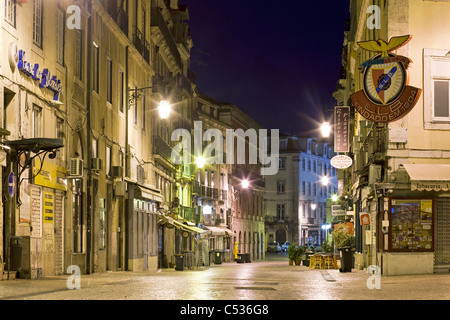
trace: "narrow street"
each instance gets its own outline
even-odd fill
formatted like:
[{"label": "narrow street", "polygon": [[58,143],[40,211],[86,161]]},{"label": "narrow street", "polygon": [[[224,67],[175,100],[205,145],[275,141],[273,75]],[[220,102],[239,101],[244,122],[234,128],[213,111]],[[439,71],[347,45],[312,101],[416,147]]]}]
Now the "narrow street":
[{"label": "narrow street", "polygon": [[354,270],[350,273],[341,273],[337,270],[312,270],[303,266],[289,266],[286,254],[278,254],[270,253],[265,262],[254,262],[242,264],[226,263],[202,269],[178,271],[171,269],[165,269],[155,273],[110,272],[102,274],[81,275],[81,288],[73,290],[67,289],[67,280],[70,276],[61,276],[32,281],[19,279],[0,282],[0,300],[199,300],[228,300],[232,301],[245,300],[408,300],[443,300],[450,299],[450,273],[427,275],[381,277],[379,289],[368,289],[367,284],[368,275],[364,271]]}]

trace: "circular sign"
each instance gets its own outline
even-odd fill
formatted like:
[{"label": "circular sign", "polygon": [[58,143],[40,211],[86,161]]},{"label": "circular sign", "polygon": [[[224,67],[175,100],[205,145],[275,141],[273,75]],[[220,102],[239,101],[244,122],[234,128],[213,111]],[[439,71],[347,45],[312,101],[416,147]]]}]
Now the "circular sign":
[{"label": "circular sign", "polygon": [[[397,99],[401,94],[406,86],[407,76],[406,70],[403,63],[395,61],[394,62],[379,64],[373,64],[366,68],[363,81],[364,89],[368,99],[374,103],[380,105],[386,105],[391,103]],[[377,59],[378,57],[373,58]]]},{"label": "circular sign", "polygon": [[337,155],[330,160],[331,165],[335,168],[340,169],[344,169],[349,167],[352,165],[353,161],[351,158],[345,155]]},{"label": "circular sign", "polygon": [[188,238],[189,236],[189,232],[185,231],[183,231],[182,236],[184,238]]}]

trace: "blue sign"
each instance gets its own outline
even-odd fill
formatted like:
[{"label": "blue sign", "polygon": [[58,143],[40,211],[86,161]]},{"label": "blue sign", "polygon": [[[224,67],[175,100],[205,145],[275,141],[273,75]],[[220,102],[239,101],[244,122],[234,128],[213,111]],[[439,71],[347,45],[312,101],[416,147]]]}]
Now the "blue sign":
[{"label": "blue sign", "polygon": [[8,180],[8,188],[9,194],[11,198],[14,197],[16,187],[16,183],[15,176],[13,172],[12,171],[9,175]]},{"label": "blue sign", "polygon": [[62,90],[61,80],[56,77],[57,76],[52,76],[48,69],[45,69],[41,72],[39,68],[39,64],[35,64],[33,65],[29,62],[25,60],[25,50],[19,50],[18,69],[26,75],[30,77],[36,81],[40,81],[39,86],[41,88],[46,88],[50,90],[55,94],[53,100],[57,101],[59,100],[59,96]]}]

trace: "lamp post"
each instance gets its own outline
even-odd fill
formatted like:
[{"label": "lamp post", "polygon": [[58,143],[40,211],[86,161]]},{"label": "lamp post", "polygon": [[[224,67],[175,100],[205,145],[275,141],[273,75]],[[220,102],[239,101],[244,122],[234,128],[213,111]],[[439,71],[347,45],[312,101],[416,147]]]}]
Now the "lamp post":
[{"label": "lamp post", "polygon": [[331,131],[331,127],[329,123],[330,122],[324,122],[321,126],[321,132],[323,137],[325,138],[329,138]]}]

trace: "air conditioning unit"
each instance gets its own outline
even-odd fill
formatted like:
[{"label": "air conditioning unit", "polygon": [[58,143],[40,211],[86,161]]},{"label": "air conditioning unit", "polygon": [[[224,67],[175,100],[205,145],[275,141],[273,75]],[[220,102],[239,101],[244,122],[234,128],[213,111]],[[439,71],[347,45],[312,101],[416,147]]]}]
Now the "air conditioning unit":
[{"label": "air conditioning unit", "polygon": [[102,170],[102,159],[98,158],[92,158],[91,165],[91,170],[94,171],[98,171]]},{"label": "air conditioning unit", "polygon": [[114,178],[119,178],[123,176],[123,167],[119,166],[113,166],[111,170],[111,176]]},{"label": "air conditioning unit", "polygon": [[69,176],[83,176],[83,160],[79,158],[71,158],[70,163],[70,167]]},{"label": "air conditioning unit", "polygon": [[114,195],[117,197],[122,197],[126,195],[126,182],[122,181],[119,181],[114,184]]}]

